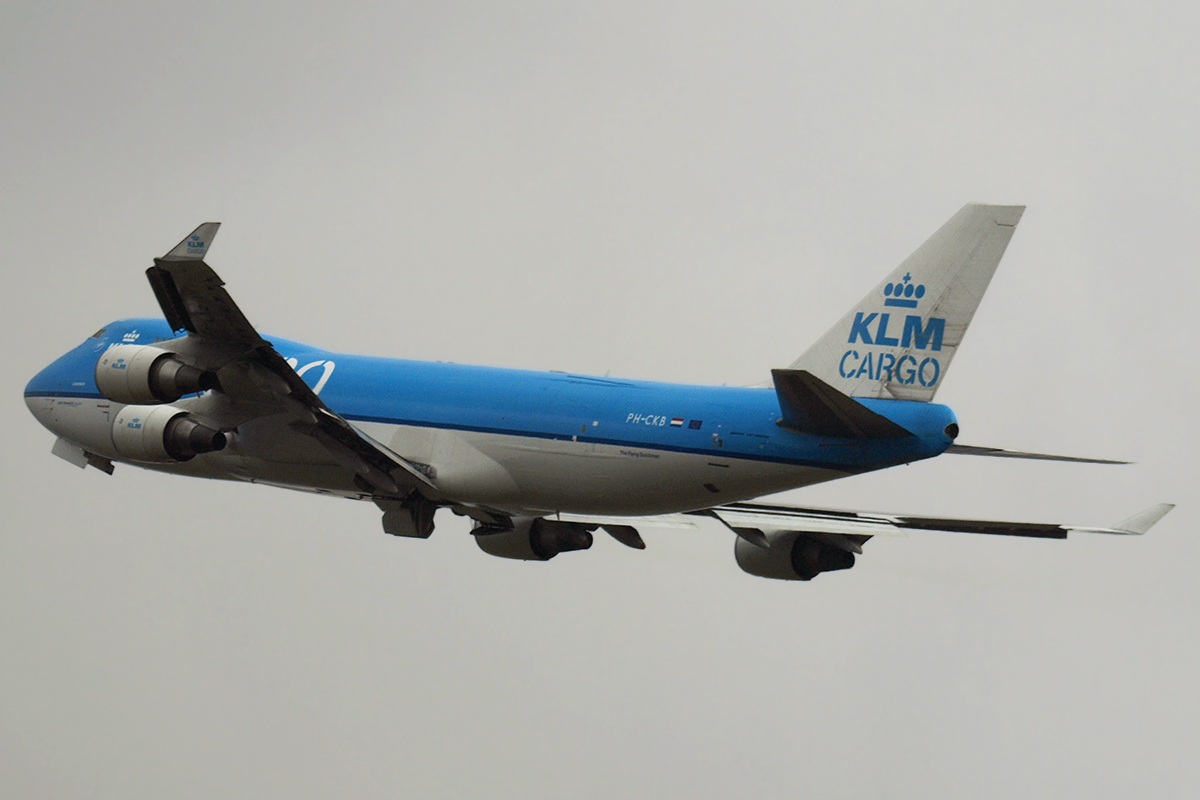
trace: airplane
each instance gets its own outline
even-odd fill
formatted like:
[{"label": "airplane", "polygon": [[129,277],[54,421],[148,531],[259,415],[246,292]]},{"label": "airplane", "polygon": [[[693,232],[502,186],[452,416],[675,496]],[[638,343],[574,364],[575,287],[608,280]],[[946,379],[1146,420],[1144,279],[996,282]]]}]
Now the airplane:
[{"label": "airplane", "polygon": [[38,421],[56,435],[52,453],[79,467],[91,466],[112,475],[117,462],[185,476],[244,481],[374,502],[386,534],[427,539],[439,508],[470,518],[477,546],[495,557],[539,561],[590,547],[598,529],[633,549],[646,548],[639,530],[649,526],[694,527],[706,517],[734,533],[735,560],[744,572],[764,578],[807,581],[824,572],[849,569],[869,538],[927,530],[1063,539],[1072,531],[1141,535],[1174,507],[1163,502],[1108,528],[855,512],[756,502],[762,496],[950,453],[1091,463],[1125,463],[956,444],[959,426],[952,410],[933,401],[1025,207],[968,203],[789,367],[772,370],[769,384],[756,387],[702,386],[347,355],[258,334],[204,260],[220,223],[204,223],[146,271],[164,317],[124,319],[107,325],[36,375],[25,388],[25,402]]}]

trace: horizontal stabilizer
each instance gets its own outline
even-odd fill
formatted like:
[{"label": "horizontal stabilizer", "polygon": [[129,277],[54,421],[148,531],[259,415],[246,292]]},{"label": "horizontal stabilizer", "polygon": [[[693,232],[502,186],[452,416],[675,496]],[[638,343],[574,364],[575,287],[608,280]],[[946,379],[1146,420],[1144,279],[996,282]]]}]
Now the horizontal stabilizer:
[{"label": "horizontal stabilizer", "polygon": [[805,370],[777,369],[771,371],[783,416],[778,422],[782,427],[802,433],[835,438],[899,438],[913,435],[910,431],[867,408]]},{"label": "horizontal stabilizer", "polygon": [[1127,464],[1131,462],[1112,460],[1058,455],[1042,454],[988,447],[952,444],[945,452],[958,454],[1032,460],[1041,460],[1065,462],[1119,465]]}]

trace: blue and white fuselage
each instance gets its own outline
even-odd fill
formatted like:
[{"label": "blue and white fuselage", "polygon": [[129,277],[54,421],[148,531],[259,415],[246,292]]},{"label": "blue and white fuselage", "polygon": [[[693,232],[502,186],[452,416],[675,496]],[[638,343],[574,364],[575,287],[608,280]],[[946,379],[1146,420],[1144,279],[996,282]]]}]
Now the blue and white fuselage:
[{"label": "blue and white fuselage", "polygon": [[[338,354],[270,336],[274,347],[331,409],[403,458],[430,467],[434,482],[445,494],[516,515],[567,513],[606,515],[652,515],[700,509],[936,456],[953,443],[946,430],[956,420],[947,406],[912,401],[862,400],[862,404],[915,434],[905,438],[844,440],[806,434],[782,428],[779,400],[774,389],[701,386]],[[97,357],[114,344],[151,344],[175,337],[164,319],[136,319],[114,322],[42,371],[26,386],[26,401],[34,415],[51,430],[112,461],[127,460],[115,449],[110,432],[119,407],[99,392],[94,377]],[[226,448],[186,462],[151,464],[152,468],[186,475],[253,481],[353,496],[365,494],[340,470],[327,469],[328,454],[293,449],[290,459],[252,424],[230,433]],[[175,400],[176,406],[188,411],[204,397]]]}]

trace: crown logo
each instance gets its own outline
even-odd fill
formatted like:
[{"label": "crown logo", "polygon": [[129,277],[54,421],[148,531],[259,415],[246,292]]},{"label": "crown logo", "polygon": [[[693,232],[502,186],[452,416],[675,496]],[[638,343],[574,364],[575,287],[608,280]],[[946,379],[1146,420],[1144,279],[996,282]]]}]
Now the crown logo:
[{"label": "crown logo", "polygon": [[926,288],[923,284],[914,286],[911,282],[911,274],[907,273],[903,278],[903,283],[887,283],[884,289],[885,300],[883,305],[911,308],[917,308],[918,300],[924,296]]}]

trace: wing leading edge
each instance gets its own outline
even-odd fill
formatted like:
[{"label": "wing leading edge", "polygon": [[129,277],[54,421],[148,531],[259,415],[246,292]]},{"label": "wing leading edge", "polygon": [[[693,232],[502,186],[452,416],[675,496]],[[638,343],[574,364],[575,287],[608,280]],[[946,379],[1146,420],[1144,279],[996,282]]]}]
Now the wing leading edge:
[{"label": "wing leading edge", "polygon": [[[966,519],[892,514],[740,502],[682,514],[638,518],[634,524],[650,526],[695,527],[697,517],[714,517],[747,541],[759,538],[745,535],[747,531],[757,531],[762,534],[793,532],[863,537],[884,536],[906,536],[909,530],[920,530],[1057,539],[1065,539],[1071,531],[1120,535],[1143,535],[1173,508],[1174,504],[1162,503],[1151,507],[1111,527]],[[629,519],[562,514],[562,520],[607,524]]]}]

